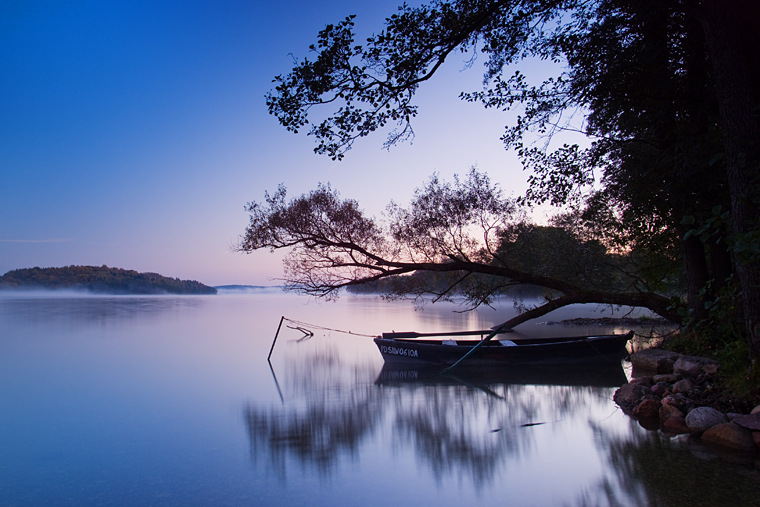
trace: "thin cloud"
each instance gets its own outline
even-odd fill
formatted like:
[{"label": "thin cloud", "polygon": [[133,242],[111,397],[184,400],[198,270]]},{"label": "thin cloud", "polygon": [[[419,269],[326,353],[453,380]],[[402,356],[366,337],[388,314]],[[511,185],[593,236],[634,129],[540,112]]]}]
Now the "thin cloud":
[{"label": "thin cloud", "polygon": [[9,243],[56,243],[71,242],[75,240],[62,238],[60,239],[33,239],[29,240],[19,239],[0,239],[0,242]]}]

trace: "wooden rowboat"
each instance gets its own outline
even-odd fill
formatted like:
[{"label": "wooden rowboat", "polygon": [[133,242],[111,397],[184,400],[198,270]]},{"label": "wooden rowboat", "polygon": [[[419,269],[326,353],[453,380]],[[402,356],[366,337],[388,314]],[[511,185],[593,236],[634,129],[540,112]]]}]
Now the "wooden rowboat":
[{"label": "wooden rowboat", "polygon": [[[474,348],[480,346],[468,359],[468,364],[557,364],[594,363],[620,361],[626,354],[626,343],[633,337],[633,333],[594,336],[539,338],[522,338],[513,340],[495,339],[482,343],[478,340],[466,339],[427,339],[431,334],[409,333],[394,333],[382,333],[383,335],[373,338],[386,362],[422,363],[444,365],[454,364]],[[486,331],[456,333],[460,335],[487,333]],[[450,336],[455,333],[446,333]]]}]

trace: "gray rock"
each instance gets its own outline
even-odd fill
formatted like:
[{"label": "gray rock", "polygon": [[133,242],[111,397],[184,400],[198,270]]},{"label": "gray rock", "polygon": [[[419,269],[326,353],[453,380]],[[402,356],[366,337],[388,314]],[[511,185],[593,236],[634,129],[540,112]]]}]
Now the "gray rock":
[{"label": "gray rock", "polygon": [[723,414],[715,409],[708,407],[697,407],[689,412],[686,416],[685,420],[687,425],[693,433],[701,433],[714,426],[727,422]]},{"label": "gray rock", "polygon": [[733,422],[743,427],[753,431],[760,431],[760,413],[754,413],[756,414],[745,415],[741,415],[732,419],[732,423]]},{"label": "gray rock", "polygon": [[701,437],[702,441],[708,443],[743,451],[752,451],[756,450],[751,431],[736,424],[730,422],[716,425],[706,430]]},{"label": "gray rock", "polygon": [[663,374],[668,374],[673,373],[673,366],[680,356],[679,354],[659,349],[648,349],[632,355],[631,360],[633,368],[635,369]]},{"label": "gray rock", "polygon": [[760,413],[760,405],[757,405],[751,412],[751,414],[753,414]]},{"label": "gray rock", "polygon": [[662,374],[653,376],[653,382],[658,383],[663,382],[672,384],[682,379],[684,377],[679,374]]},{"label": "gray rock", "polygon": [[693,389],[693,385],[691,381],[687,379],[682,379],[673,384],[671,391],[675,394],[683,394],[690,393]]},{"label": "gray rock", "polygon": [[712,373],[717,372],[717,362],[711,359],[694,356],[680,356],[673,365],[673,369],[674,373],[681,374],[687,377],[694,377],[706,371],[705,367]]}]

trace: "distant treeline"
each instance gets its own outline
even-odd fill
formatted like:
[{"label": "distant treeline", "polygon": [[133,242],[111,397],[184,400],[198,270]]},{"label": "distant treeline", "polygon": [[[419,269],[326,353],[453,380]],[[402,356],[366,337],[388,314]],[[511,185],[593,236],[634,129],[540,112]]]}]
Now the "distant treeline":
[{"label": "distant treeline", "polygon": [[[460,274],[417,271],[409,275],[401,275],[389,277],[359,285],[351,285],[346,288],[347,292],[353,294],[416,294],[423,288],[427,291],[442,293],[446,291]],[[519,298],[536,298],[545,296],[547,290],[538,286],[528,285],[519,285],[501,291],[501,295]],[[450,291],[451,296],[463,295],[456,287]]]},{"label": "distant treeline", "polygon": [[0,277],[0,289],[14,288],[35,289],[78,289],[99,293],[120,294],[216,294],[217,290],[199,282],[165,277],[156,273],[140,273],[136,271],[110,267],[76,266],[72,266],[57,268],[35,268],[13,270]]}]

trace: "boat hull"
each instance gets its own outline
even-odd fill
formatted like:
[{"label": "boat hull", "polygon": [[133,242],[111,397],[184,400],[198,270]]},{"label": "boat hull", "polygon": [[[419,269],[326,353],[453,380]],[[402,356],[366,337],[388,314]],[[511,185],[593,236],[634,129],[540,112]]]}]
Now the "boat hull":
[{"label": "boat hull", "polygon": [[[575,337],[515,340],[511,346],[506,346],[495,340],[485,344],[467,360],[467,364],[556,364],[601,363],[621,360],[626,354],[626,343],[632,337],[632,333],[621,335],[609,335],[589,337]],[[445,344],[441,341],[387,338],[377,336],[374,340],[386,362],[448,365],[455,363],[479,342],[472,340],[456,342],[456,345]]]}]

